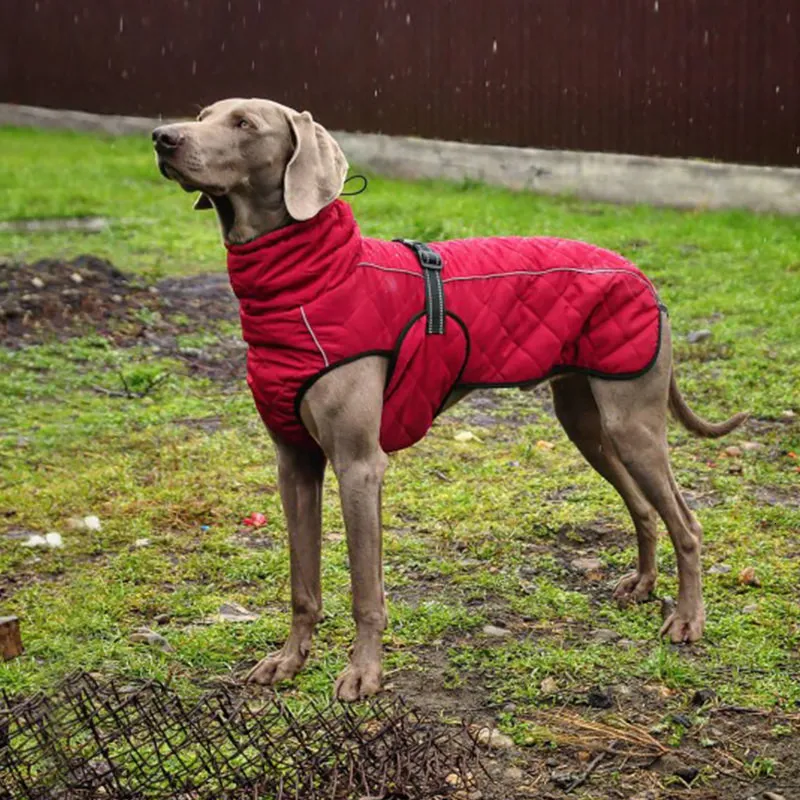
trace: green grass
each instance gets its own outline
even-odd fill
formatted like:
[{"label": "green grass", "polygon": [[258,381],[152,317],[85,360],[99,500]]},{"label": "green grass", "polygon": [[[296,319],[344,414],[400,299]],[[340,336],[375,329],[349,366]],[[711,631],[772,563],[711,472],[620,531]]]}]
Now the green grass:
[{"label": "green grass", "polygon": [[[800,452],[800,428],[784,412],[800,412],[800,220],[736,212],[690,212],[597,204],[470,185],[373,179],[366,193],[351,201],[365,234],[429,239],[490,234],[546,234],[586,239],[628,254],[654,279],[671,311],[681,386],[697,410],[712,418],[748,407],[756,419],[724,442],[701,442],[675,426],[670,433],[675,467],[681,485],[705,502],[698,513],[706,531],[704,566],[725,562],[731,573],[705,576],[708,635],[696,648],[675,648],[656,639],[660,618],[657,602],[620,612],[609,600],[613,581],[632,566],[636,548],[630,524],[615,493],[584,464],[551,417],[546,391],[498,393],[498,407],[458,406],[416,448],[392,457],[385,490],[386,574],[392,623],[386,635],[389,672],[426,670],[433,652],[446,654],[445,681],[449,687],[477,686],[486,698],[531,710],[553,701],[540,687],[545,677],[557,680],[559,700],[570,702],[592,684],[655,686],[684,701],[694,689],[711,685],[725,702],[791,709],[800,701],[800,476],[791,452]],[[273,454],[243,380],[236,390],[196,378],[146,345],[122,350],[96,334],[0,352],[0,602],[0,614],[20,614],[27,654],[0,666],[0,688],[20,692],[46,686],[75,668],[170,678],[186,688],[278,646],[288,626],[288,568]],[[16,261],[92,252],[149,278],[223,269],[223,255],[214,218],[191,211],[191,198],[159,178],[146,140],[0,129],[2,220],[93,215],[109,217],[110,227],[100,234],[0,232],[0,253]],[[324,546],[325,619],[309,666],[288,691],[323,696],[344,664],[351,635],[346,547],[337,535]],[[169,378],[145,399],[108,398],[91,386],[114,387],[118,368],[143,385],[164,371]],[[200,625],[224,600],[235,600],[263,614],[255,624]],[[12,529],[63,532],[64,550],[31,552],[3,533]],[[579,548],[604,560],[604,580],[593,583],[573,574],[567,566]],[[158,628],[176,649],[166,654],[127,640],[140,624]],[[661,594],[676,595],[675,557],[665,537],[659,545]],[[331,478],[324,507],[325,532],[341,534],[342,523]],[[94,533],[68,530],[69,516],[98,513],[104,528]],[[239,522],[254,509],[270,518],[256,544]],[[201,347],[228,333],[209,328],[185,334],[184,346]],[[483,624],[500,620],[514,633],[499,643],[480,635]],[[631,643],[628,649],[592,640],[597,628],[611,628]],[[726,459],[723,448],[749,439],[763,448]],[[763,586],[740,587],[736,575],[754,565]],[[714,336],[700,345],[686,344],[688,330],[708,327]],[[452,437],[464,428],[476,432],[481,442],[458,444]],[[205,418],[219,419],[211,432],[184,422]],[[535,731],[506,719],[521,742]],[[539,439],[555,443],[553,451],[538,448]],[[161,627],[152,621],[160,613],[171,616]],[[762,774],[768,762],[749,765]]]}]

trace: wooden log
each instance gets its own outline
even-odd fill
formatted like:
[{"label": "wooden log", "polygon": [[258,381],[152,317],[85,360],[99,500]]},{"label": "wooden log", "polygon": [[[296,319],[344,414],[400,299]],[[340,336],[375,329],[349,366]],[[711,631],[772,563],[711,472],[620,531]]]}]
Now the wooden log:
[{"label": "wooden log", "polygon": [[19,621],[17,617],[12,616],[10,617],[0,617],[0,654],[5,662],[19,656],[23,653],[24,649],[22,643]]}]

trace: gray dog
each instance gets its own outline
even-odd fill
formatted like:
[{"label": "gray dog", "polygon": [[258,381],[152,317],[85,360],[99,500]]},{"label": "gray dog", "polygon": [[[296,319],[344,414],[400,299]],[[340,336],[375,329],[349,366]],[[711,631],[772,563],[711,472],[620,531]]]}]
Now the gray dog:
[{"label": "gray dog", "polygon": [[[322,484],[327,460],[338,477],[351,569],[353,610],[357,631],[349,665],[335,684],[336,697],[352,701],[380,691],[382,668],[382,633],[386,626],[381,547],[381,487],[387,460],[381,437],[381,421],[393,365],[389,352],[371,351],[356,358],[330,358],[320,332],[325,320],[310,319],[302,305],[281,301],[281,287],[295,279],[285,271],[275,273],[273,282],[243,285],[239,272],[250,265],[250,243],[266,238],[275,253],[291,254],[292,235],[310,230],[335,205],[347,172],[347,161],[333,138],[307,114],[264,99],[227,99],[202,110],[196,121],[161,126],[152,133],[160,172],[189,191],[201,191],[195,208],[215,208],[229,252],[231,279],[253,333],[249,338],[248,371],[271,353],[257,336],[291,314],[305,326],[312,355],[321,360],[318,374],[296,397],[297,436],[307,436],[312,447],[270,430],[277,452],[279,487],[290,538],[292,617],[289,637],[280,651],[259,661],[248,679],[264,685],[291,678],[303,667],[322,608],[320,581]],[[620,603],[644,601],[656,582],[657,521],[660,516],[669,532],[677,557],[679,588],[677,607],[661,629],[674,643],[700,639],[705,619],[701,583],[702,528],[684,500],[671,471],[666,437],[667,409],[689,430],[700,436],[717,438],[744,422],[744,413],[716,425],[700,419],[685,403],[674,380],[669,320],[663,310],[656,310],[660,346],[647,369],[627,380],[608,380],[587,370],[550,376],[556,414],[566,432],[590,464],[618,490],[631,515],[638,539],[638,569],[621,580],[613,594]],[[463,398],[471,389],[454,380],[435,414]],[[407,268],[364,265],[409,281],[422,292],[422,281]],[[273,400],[259,396],[251,383],[262,416],[269,417]],[[434,288],[436,261],[425,273],[426,291]],[[616,273],[624,270],[598,269],[594,273]],[[326,258],[339,248],[325,246]],[[276,394],[275,409],[286,399]],[[450,331],[459,331],[449,318]]]}]

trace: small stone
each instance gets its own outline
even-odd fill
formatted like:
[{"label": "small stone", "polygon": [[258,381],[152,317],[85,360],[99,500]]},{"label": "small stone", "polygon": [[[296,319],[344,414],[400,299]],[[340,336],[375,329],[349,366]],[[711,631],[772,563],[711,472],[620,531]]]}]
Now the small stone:
[{"label": "small stone", "polygon": [[572,561],[570,565],[574,570],[585,573],[600,571],[603,567],[603,563],[600,559],[594,558],[577,558]]},{"label": "small stone", "polygon": [[665,620],[675,611],[676,607],[675,600],[668,596],[664,596],[661,601],[661,615],[663,620]]},{"label": "small stone", "polygon": [[796,416],[794,411],[790,409],[785,409],[787,410],[782,411],[780,416],[784,419],[791,420]]},{"label": "small stone", "polygon": [[742,608],[742,613],[747,614],[752,614],[757,612],[759,608],[757,604],[748,604]]},{"label": "small stone", "polygon": [[613,630],[607,629],[598,629],[591,634],[591,638],[595,641],[601,643],[610,643],[618,641],[621,638],[619,633]]},{"label": "small stone", "polygon": [[460,431],[453,436],[454,440],[461,443],[477,442],[480,443],[480,438],[470,431]]},{"label": "small stone", "polygon": [[633,640],[627,639],[621,639],[616,643],[618,648],[625,649],[630,649],[635,648],[636,644]]},{"label": "small stone", "polygon": [[143,643],[161,650],[164,652],[172,652],[173,648],[163,636],[145,627],[141,627],[129,636],[129,641],[133,643]]},{"label": "small stone", "polygon": [[763,449],[764,445],[758,442],[747,441],[741,443],[742,450],[749,452],[755,451]]},{"label": "small stone", "polygon": [[712,336],[712,332],[707,329],[702,329],[689,332],[686,337],[687,341],[691,344],[699,343],[710,338]]},{"label": "small stone", "polygon": [[702,689],[695,692],[692,698],[692,706],[698,707],[706,705],[714,701],[717,696],[715,691],[710,689]]},{"label": "small stone", "polygon": [[524,778],[524,774],[523,770],[515,766],[511,766],[506,769],[504,775],[505,778],[512,781],[520,781]]},{"label": "small stone", "polygon": [[123,299],[121,295],[119,294],[115,294],[111,295],[110,300],[115,303],[121,303]]},{"label": "small stone", "polygon": [[551,695],[557,693],[559,688],[556,680],[552,677],[548,677],[543,679],[540,685],[540,689],[543,694],[547,695]]},{"label": "small stone", "polygon": [[613,707],[613,696],[610,690],[603,689],[599,687],[593,687],[587,694],[586,702],[591,708],[606,709]]},{"label": "small stone", "polygon": [[552,450],[556,447],[554,444],[548,441],[540,440],[536,442],[536,448],[543,450]]},{"label": "small stone", "polygon": [[739,573],[738,580],[740,584],[750,586],[757,588],[761,586],[761,581],[757,576],[754,567],[750,566],[745,568]]},{"label": "small stone", "polygon": [[685,782],[686,784],[691,785],[699,774],[699,770],[697,768],[689,766],[684,766],[675,770],[673,774]]},{"label": "small stone", "polygon": [[247,609],[238,603],[232,602],[226,602],[221,605],[216,619],[219,621],[234,622],[252,622],[259,619],[260,615]]},{"label": "small stone", "polygon": [[31,279],[31,283],[36,289],[40,289],[44,288],[45,284],[43,280],[37,276],[36,276]]},{"label": "small stone", "polygon": [[510,636],[512,632],[507,629],[488,624],[484,626],[482,631],[484,635],[497,638],[502,638]]},{"label": "small stone", "polygon": [[81,284],[84,280],[80,273],[74,271],[70,276],[71,281],[76,284]]},{"label": "small stone", "polygon": [[167,613],[163,613],[155,616],[154,621],[158,624],[168,624],[171,619],[171,615]]},{"label": "small stone", "polygon": [[692,727],[692,722],[690,718],[683,714],[672,714],[672,721],[677,724],[687,729]]},{"label": "small stone", "polygon": [[768,791],[763,794],[764,800],[786,800],[785,796],[774,792]]},{"label": "small stone", "polygon": [[740,447],[733,445],[725,448],[723,452],[726,456],[731,457],[740,457],[743,451]]},{"label": "small stone", "polygon": [[482,727],[478,730],[476,736],[476,741],[478,744],[492,748],[503,749],[510,749],[514,744],[512,739],[495,728]]},{"label": "small stone", "polygon": [[709,568],[708,574],[713,575],[723,575],[728,574],[732,571],[732,567],[726,564],[720,563],[721,564],[716,564]]},{"label": "small stone", "polygon": [[140,538],[134,541],[134,547],[139,548],[147,547],[151,544],[151,540],[147,538]]},{"label": "small stone", "polygon": [[517,710],[517,706],[514,702],[509,702],[504,705],[502,710],[506,713],[513,713]]},{"label": "small stone", "polygon": [[43,536],[39,534],[31,534],[28,539],[20,543],[23,547],[33,548],[36,547],[58,549],[63,547],[63,540],[60,534],[56,532],[49,532]]}]

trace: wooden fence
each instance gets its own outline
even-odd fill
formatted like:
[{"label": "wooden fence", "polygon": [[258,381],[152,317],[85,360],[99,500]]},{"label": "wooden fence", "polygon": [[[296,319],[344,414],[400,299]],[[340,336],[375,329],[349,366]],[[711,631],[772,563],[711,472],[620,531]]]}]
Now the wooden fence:
[{"label": "wooden fence", "polygon": [[310,111],[327,126],[337,129],[522,146],[707,158],[758,164],[800,166],[800,2],[796,0],[80,0],[2,0],[0,14],[4,42],[0,52],[0,101],[123,114],[185,115],[222,96],[266,96]]}]

